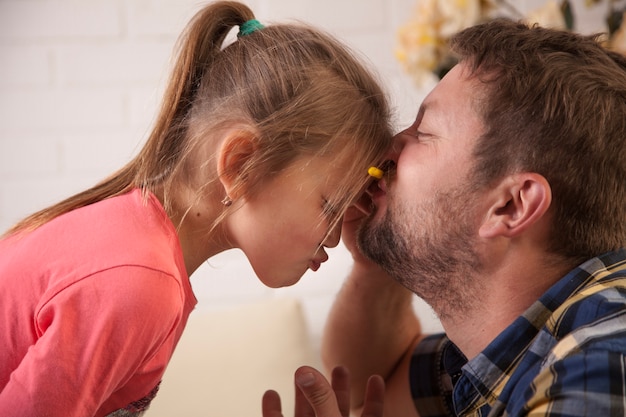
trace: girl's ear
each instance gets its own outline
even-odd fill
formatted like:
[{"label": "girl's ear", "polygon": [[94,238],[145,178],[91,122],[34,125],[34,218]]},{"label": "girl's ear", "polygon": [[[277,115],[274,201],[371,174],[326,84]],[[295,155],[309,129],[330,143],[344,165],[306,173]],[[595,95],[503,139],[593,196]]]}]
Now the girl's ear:
[{"label": "girl's ear", "polygon": [[543,176],[536,173],[519,173],[506,178],[493,191],[495,197],[480,228],[479,233],[481,237],[489,238],[499,236],[512,237],[520,234],[543,218],[551,204],[551,189],[549,183]]},{"label": "girl's ear", "polygon": [[228,196],[235,200],[238,196],[240,185],[237,186],[244,174],[243,170],[246,163],[257,149],[256,137],[251,131],[239,129],[235,129],[228,132],[219,148],[217,156],[217,172],[220,180]]}]

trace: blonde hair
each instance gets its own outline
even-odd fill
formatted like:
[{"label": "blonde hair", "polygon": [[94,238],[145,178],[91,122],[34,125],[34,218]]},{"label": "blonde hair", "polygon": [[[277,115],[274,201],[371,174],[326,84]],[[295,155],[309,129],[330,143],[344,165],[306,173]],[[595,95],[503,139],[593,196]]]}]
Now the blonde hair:
[{"label": "blonde hair", "polygon": [[[332,199],[342,203],[337,208],[341,214],[367,182],[366,167],[380,161],[391,140],[388,106],[383,92],[374,78],[349,51],[330,36],[304,25],[271,25],[239,38],[226,47],[224,42],[231,29],[253,19],[254,15],[248,7],[238,2],[222,1],[207,5],[194,16],[179,40],[177,58],[153,129],[145,145],[136,157],[120,170],[93,187],[32,215],[15,225],[8,233],[34,229],[64,213],[140,187],[145,195],[160,189],[164,207],[171,217],[173,191],[189,176],[191,157],[203,141],[211,140],[221,128],[235,124],[250,126],[255,136],[255,151],[237,173],[235,185],[244,192],[252,193],[260,182],[278,173],[298,157],[304,155],[337,155],[338,160],[346,161],[344,178]],[[194,185],[199,193],[218,178],[208,178],[207,183]]]}]

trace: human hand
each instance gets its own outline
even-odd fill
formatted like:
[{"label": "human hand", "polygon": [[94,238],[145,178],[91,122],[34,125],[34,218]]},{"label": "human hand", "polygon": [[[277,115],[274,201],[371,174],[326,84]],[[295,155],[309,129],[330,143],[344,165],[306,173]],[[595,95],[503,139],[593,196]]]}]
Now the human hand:
[{"label": "human hand", "polygon": [[[350,392],[349,373],[345,367],[337,367],[333,369],[330,384],[320,372],[311,367],[302,366],[295,373],[295,384],[296,388],[294,417],[349,417],[350,411]],[[375,374],[368,379],[363,409],[361,417],[382,417],[383,413],[385,386],[383,378]],[[283,417],[279,393],[269,389],[263,396],[262,407],[262,417]]]}]

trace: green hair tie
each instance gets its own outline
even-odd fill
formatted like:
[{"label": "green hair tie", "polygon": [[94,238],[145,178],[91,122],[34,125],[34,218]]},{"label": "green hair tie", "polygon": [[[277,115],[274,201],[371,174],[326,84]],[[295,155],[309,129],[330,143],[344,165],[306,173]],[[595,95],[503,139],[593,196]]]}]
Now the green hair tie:
[{"label": "green hair tie", "polygon": [[240,25],[240,29],[238,34],[237,36],[239,37],[249,35],[255,32],[256,31],[264,28],[264,25],[259,22],[259,21],[255,19],[252,19],[247,21]]}]

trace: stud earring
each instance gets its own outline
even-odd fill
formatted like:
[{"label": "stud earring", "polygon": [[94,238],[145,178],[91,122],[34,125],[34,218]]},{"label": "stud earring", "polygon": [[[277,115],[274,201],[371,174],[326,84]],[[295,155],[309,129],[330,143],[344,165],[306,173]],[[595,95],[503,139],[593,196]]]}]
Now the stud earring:
[{"label": "stud earring", "polygon": [[228,207],[231,206],[233,201],[232,200],[227,194],[221,202],[224,206]]}]

